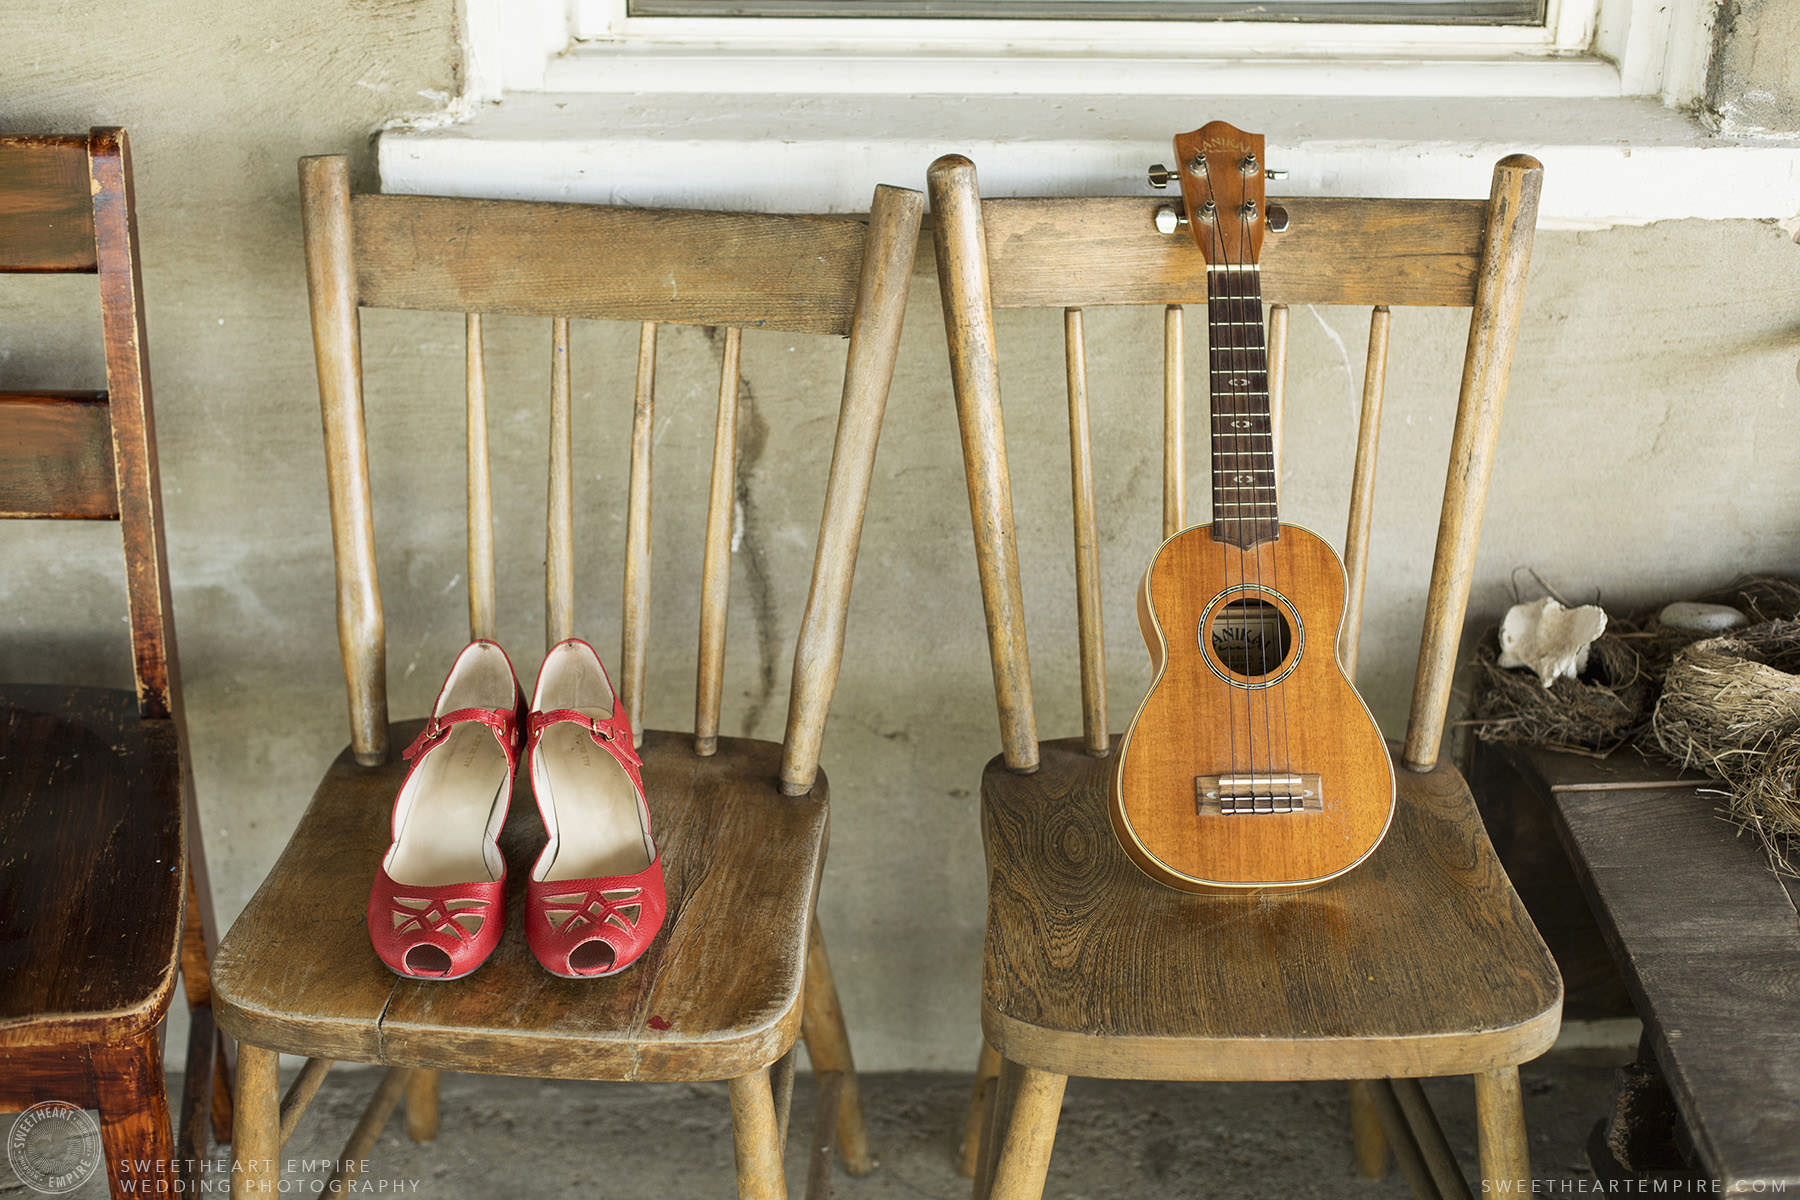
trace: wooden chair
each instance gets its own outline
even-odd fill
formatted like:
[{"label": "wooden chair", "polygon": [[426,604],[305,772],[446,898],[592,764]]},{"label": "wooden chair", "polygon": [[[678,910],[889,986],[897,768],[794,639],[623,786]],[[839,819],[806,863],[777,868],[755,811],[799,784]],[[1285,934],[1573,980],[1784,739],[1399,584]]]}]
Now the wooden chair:
[{"label": "wooden chair", "polygon": [[[218,1139],[230,1139],[228,1063],[212,1019],[209,961],[213,924],[181,699],[158,477],[129,149],[122,129],[98,128],[81,137],[0,137],[0,272],[80,272],[98,275],[107,386],[104,391],[0,392],[0,517],[119,520],[121,526],[136,689],[0,684],[0,1062],[0,1111],[56,1099],[99,1110],[102,1147],[114,1195],[172,1189],[174,1168],[187,1181],[206,1148],[208,1111]],[[180,970],[191,1018],[179,1153],[171,1138],[160,1029]]]},{"label": "wooden chair", "polygon": [[[836,678],[854,561],[925,200],[918,192],[878,187],[869,221],[350,194],[343,158],[302,159],[300,177],[336,560],[340,641],[349,690],[352,742],[330,768],[279,861],[223,943],[217,969],[222,1024],[240,1038],[236,1195],[273,1187],[280,1151],[333,1059],[392,1067],[345,1148],[340,1175],[352,1175],[404,1093],[411,1136],[434,1137],[438,1070],[598,1080],[729,1080],[739,1188],[744,1197],[786,1196],[781,1164],[796,1037],[803,1035],[823,1092],[815,1181],[831,1171],[830,1130],[853,1174],[870,1168],[857,1082],[814,904],[825,847],[827,786],[817,769],[826,711]],[[546,594],[548,640],[575,633],[569,324],[574,317],[642,321],[628,481],[620,689],[635,723],[644,709],[650,593],[651,448],[657,330],[661,322],[726,327],[702,571],[697,709],[693,733],[642,732],[643,773],[668,886],[669,917],[656,943],[634,967],[611,979],[553,978],[530,956],[521,922],[526,863],[544,838],[526,781],[520,781],[501,843],[512,863],[509,927],[494,957],[466,982],[424,984],[395,977],[373,954],[363,922],[368,884],[389,841],[389,806],[405,769],[389,752],[413,737],[420,721],[389,725],[360,368],[359,306],[466,312],[470,633],[494,636],[495,580],[481,313],[548,316],[552,331]],[[720,736],[742,328],[850,336],[843,399],[783,744]],[[277,1052],[309,1059],[284,1100],[277,1097]]]},{"label": "wooden chair", "polygon": [[[1187,237],[1156,233],[1151,199],[981,200],[972,163],[949,155],[929,171],[936,249],[1003,745],[983,775],[982,810],[989,897],[982,989],[983,1060],[964,1158],[980,1197],[1037,1197],[1043,1188],[1067,1075],[1176,1080],[1351,1079],[1359,1165],[1370,1176],[1385,1171],[1384,1135],[1421,1196],[1469,1194],[1416,1079],[1425,1075],[1474,1074],[1484,1177],[1529,1176],[1517,1066],[1548,1048],[1560,1027],[1561,978],[1493,854],[1463,778],[1438,755],[1530,250],[1542,168],[1523,155],[1500,162],[1489,201],[1290,199],[1291,231],[1268,239],[1263,257],[1277,421],[1288,302],[1375,305],[1347,541],[1350,604],[1340,654],[1354,673],[1391,305],[1461,305],[1473,310],[1409,727],[1398,757],[1398,815],[1377,855],[1342,879],[1308,893],[1260,900],[1183,894],[1150,881],[1120,851],[1106,815],[1111,768],[1082,307],[1166,303],[1163,535],[1185,528],[1181,304],[1206,301],[1205,262]],[[1083,736],[1038,743],[999,389],[993,310],[1010,307],[1065,309]]]}]

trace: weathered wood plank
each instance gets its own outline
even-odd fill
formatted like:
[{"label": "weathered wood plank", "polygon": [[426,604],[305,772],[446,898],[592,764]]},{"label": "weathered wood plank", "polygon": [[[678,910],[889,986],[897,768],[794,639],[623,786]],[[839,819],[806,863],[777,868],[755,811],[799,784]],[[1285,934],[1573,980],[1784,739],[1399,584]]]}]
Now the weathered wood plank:
[{"label": "weathered wood plank", "polygon": [[36,518],[47,517],[117,519],[119,512],[107,400],[104,392],[55,393],[45,392],[0,393],[0,518]]},{"label": "weathered wood plank", "polygon": [[1555,790],[1556,810],[1565,840],[1624,976],[1699,1157],[1729,1193],[1800,1186],[1800,1024],[1800,914],[1784,886],[1768,871],[1756,843],[1716,815],[1719,799],[1686,787],[1632,790]]},{"label": "weathered wood plank", "polygon": [[683,212],[503,201],[364,194],[352,198],[358,299],[365,306],[738,326],[838,334],[850,332],[865,231],[859,223],[831,217]]},{"label": "weathered wood plank", "polygon": [[50,272],[93,272],[98,267],[88,169],[88,138],[81,136],[0,136],[0,272],[19,271]]},{"label": "weathered wood plank", "polygon": [[181,780],[173,722],[141,720],[131,691],[9,684],[0,691],[0,847],[4,847],[5,902],[0,903],[0,1047],[57,1042],[125,1041],[152,1030],[170,1005],[179,954],[184,874]]},{"label": "weathered wood plank", "polygon": [[[1292,224],[1286,233],[1267,237],[1262,256],[1263,294],[1266,302],[1374,305],[1469,305],[1472,301],[1487,203],[1479,200],[1296,198],[1270,201],[1287,206]],[[994,305],[1001,308],[1205,303],[1207,296],[1204,260],[1188,237],[1159,234],[1153,226],[1154,212],[1168,201],[1151,198],[991,199],[982,202]]]}]

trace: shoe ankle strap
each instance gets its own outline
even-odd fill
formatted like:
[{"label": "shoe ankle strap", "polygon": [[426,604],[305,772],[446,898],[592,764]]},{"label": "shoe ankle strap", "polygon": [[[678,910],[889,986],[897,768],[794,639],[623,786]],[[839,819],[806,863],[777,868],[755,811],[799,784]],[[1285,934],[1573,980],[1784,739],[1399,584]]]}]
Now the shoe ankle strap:
[{"label": "shoe ankle strap", "polygon": [[411,760],[427,752],[447,738],[455,724],[476,723],[490,727],[505,750],[509,763],[513,762],[518,738],[518,713],[513,710],[487,709],[470,707],[456,710],[429,719],[424,728],[403,753],[403,759]]},{"label": "shoe ankle strap", "polygon": [[555,724],[568,723],[579,725],[588,732],[595,742],[607,750],[625,766],[634,768],[642,763],[634,747],[629,725],[617,716],[602,720],[573,708],[531,712],[527,719],[528,744],[535,746],[545,729]]}]

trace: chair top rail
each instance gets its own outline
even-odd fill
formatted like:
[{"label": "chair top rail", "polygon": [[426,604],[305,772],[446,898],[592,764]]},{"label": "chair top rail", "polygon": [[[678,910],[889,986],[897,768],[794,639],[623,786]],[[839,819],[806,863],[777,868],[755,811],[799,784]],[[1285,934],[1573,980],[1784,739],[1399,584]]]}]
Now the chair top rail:
[{"label": "chair top rail", "polygon": [[94,272],[98,269],[88,163],[88,136],[0,136],[0,272]]},{"label": "chair top rail", "polygon": [[854,312],[866,222],[850,217],[685,212],[519,201],[365,194],[351,198],[359,302],[362,306],[732,326],[846,335]]},{"label": "chair top rail", "polygon": [[[1286,208],[1291,221],[1287,232],[1267,237],[1261,260],[1264,298],[1266,302],[1365,305],[1471,306],[1487,208],[1486,200],[1426,199],[1295,198],[1270,200]],[[1154,229],[1154,213],[1169,202],[1153,198],[991,199],[982,202],[993,303],[1000,308],[1206,303],[1206,264],[1185,232],[1167,236]]]}]

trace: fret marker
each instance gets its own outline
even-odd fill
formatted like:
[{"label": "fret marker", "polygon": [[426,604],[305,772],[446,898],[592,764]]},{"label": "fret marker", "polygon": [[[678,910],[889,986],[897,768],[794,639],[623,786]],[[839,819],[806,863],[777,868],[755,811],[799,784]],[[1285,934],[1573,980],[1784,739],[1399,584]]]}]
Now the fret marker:
[{"label": "fret marker", "polygon": [[1247,420],[1239,419],[1233,421],[1232,424],[1233,428],[1241,429],[1248,428],[1251,423]]},{"label": "fret marker", "polygon": [[1249,382],[1248,378],[1238,377],[1230,379],[1230,386],[1238,388],[1247,387]]}]

